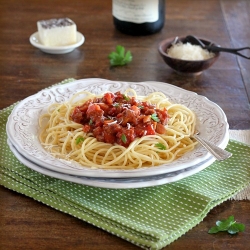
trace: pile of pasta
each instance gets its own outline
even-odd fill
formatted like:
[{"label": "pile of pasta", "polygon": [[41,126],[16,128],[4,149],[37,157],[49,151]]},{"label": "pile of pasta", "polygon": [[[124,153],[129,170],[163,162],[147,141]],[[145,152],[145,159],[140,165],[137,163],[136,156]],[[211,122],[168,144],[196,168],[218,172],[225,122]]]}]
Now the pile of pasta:
[{"label": "pile of pasta", "polygon": [[147,135],[140,138],[136,138],[127,148],[120,145],[106,143],[98,141],[92,134],[83,132],[82,125],[74,122],[70,116],[75,107],[81,105],[90,99],[101,97],[86,91],[82,91],[75,94],[66,103],[54,103],[48,109],[47,113],[43,114],[39,119],[39,124],[41,128],[41,132],[39,136],[40,141],[44,148],[55,157],[76,162],[85,167],[101,169],[135,169],[145,167],[151,167],[172,162],[186,153],[194,149],[197,142],[191,138],[195,131],[196,119],[194,112],[184,105],[169,102],[168,98],[161,92],[156,92],[152,93],[147,96],[139,96],[134,89],[128,89],[123,93],[129,96],[134,96],[137,100],[149,102],[159,109],[166,108],[169,116],[168,122],[165,128],[167,133],[163,134]]}]

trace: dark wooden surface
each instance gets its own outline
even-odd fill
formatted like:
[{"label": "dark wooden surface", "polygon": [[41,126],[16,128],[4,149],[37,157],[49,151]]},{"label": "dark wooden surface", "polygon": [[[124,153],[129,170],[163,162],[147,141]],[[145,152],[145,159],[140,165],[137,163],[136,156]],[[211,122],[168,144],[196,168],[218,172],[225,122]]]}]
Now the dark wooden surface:
[{"label": "dark wooden surface", "polygon": [[[178,75],[165,65],[157,50],[158,45],[161,40],[170,37],[192,34],[212,40],[224,47],[238,47],[250,45],[250,0],[211,0],[207,1],[193,0],[167,0],[166,9],[166,21],[164,29],[159,34],[143,37],[133,37],[122,34],[114,29],[111,13],[111,0],[100,1],[96,0],[72,1],[60,0],[0,0],[0,109],[4,108],[40,90],[66,78],[72,77],[78,79],[91,77],[127,81],[145,81],[152,80],[166,82],[198,93],[207,97],[222,107],[228,118],[230,129],[250,129],[250,112],[249,108],[250,86],[250,61],[227,53],[222,53],[219,59],[212,67],[196,78],[189,78]],[[73,217],[55,210],[20,194],[0,187],[0,249],[132,249],[140,249],[132,244]],[[213,209],[202,222],[175,242],[164,248],[169,250],[178,249],[250,249],[250,201],[227,201]],[[66,16],[72,18],[76,23],[79,31],[85,36],[86,40],[82,46],[71,53],[63,55],[54,55],[46,54],[31,46],[29,42],[29,36],[37,30],[36,22],[41,19],[57,18]],[[230,215],[234,215],[236,219],[246,225],[246,232],[233,236],[226,234],[209,235],[207,231],[218,219],[225,218]],[[134,57],[132,63],[125,67],[110,68],[107,56],[119,43],[131,51]]]}]

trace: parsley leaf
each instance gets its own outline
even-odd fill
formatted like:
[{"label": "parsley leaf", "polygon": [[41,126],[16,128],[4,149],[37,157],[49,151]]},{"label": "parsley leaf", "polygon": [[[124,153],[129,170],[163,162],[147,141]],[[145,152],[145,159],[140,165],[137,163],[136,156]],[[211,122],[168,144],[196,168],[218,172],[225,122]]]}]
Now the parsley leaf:
[{"label": "parsley leaf", "polygon": [[156,113],[154,113],[151,115],[151,119],[157,122],[160,122],[160,119],[158,117]]},{"label": "parsley leaf", "polygon": [[243,232],[245,229],[245,225],[241,223],[237,223],[234,219],[234,216],[229,216],[228,218],[223,220],[219,221],[216,222],[216,226],[214,226],[207,232],[211,234],[212,234],[223,231],[227,231],[230,234],[235,234],[239,232]]},{"label": "parsley leaf", "polygon": [[108,57],[110,60],[111,67],[112,66],[122,66],[127,64],[132,61],[132,55],[130,51],[127,51],[125,54],[125,48],[123,46],[119,45],[116,46],[116,51],[111,52],[108,56]]},{"label": "parsley leaf", "polygon": [[155,144],[156,147],[161,150],[166,150],[166,146],[165,145],[161,143],[159,143]]},{"label": "parsley leaf", "polygon": [[80,137],[76,138],[76,143],[77,145],[85,140],[83,137]]},{"label": "parsley leaf", "polygon": [[124,134],[122,134],[121,139],[123,143],[126,143],[127,141],[126,135]]}]

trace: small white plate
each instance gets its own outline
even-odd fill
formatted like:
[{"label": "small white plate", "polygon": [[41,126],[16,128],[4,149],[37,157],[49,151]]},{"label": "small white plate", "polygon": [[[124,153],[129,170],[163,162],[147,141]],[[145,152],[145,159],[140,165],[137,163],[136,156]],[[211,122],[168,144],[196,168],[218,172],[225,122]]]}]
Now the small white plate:
[{"label": "small white plate", "polygon": [[66,46],[57,46],[59,47],[53,46],[55,47],[46,46],[42,45],[39,39],[39,34],[40,33],[36,32],[35,33],[31,35],[29,39],[31,44],[35,47],[46,53],[53,54],[63,54],[71,52],[76,48],[80,46],[84,43],[85,39],[85,37],[79,32],[77,32],[77,42],[74,44]]}]

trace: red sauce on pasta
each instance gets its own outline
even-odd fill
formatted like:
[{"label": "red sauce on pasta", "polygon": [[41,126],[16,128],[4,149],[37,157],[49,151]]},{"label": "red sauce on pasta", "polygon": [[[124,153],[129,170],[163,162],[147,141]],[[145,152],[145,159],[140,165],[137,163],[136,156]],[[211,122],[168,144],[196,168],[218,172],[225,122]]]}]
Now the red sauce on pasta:
[{"label": "red sauce on pasta", "polygon": [[83,131],[86,133],[93,133],[94,137],[99,141],[114,144],[116,143],[125,147],[126,147],[137,138],[144,136],[165,133],[164,125],[167,125],[168,115],[166,109],[158,109],[153,105],[147,102],[135,100],[135,97],[129,97],[119,92],[114,93],[105,93],[103,97],[88,100],[82,105],[76,107],[71,115],[72,120],[83,125]]}]

